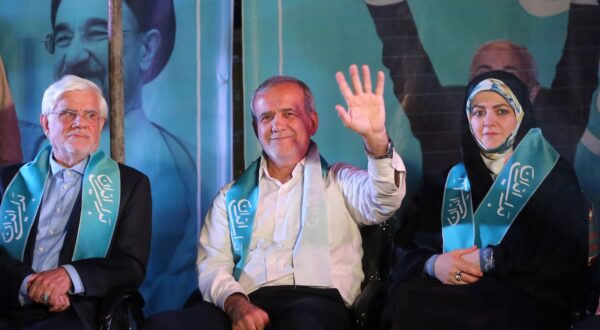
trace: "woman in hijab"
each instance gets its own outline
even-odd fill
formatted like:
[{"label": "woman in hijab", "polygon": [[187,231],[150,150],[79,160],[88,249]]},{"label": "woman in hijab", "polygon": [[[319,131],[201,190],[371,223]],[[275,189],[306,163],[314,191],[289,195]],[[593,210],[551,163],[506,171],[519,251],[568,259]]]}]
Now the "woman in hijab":
[{"label": "woman in hijab", "polygon": [[525,85],[512,74],[501,71],[490,71],[474,78],[468,85],[462,122],[462,162],[446,171],[435,187],[423,188],[403,216],[403,223],[396,235],[395,259],[384,317],[384,325],[393,329],[568,329],[569,315],[575,303],[585,294],[581,286],[586,277],[588,249],[588,204],[582,193],[572,166],[558,154],[535,127],[534,116]]}]

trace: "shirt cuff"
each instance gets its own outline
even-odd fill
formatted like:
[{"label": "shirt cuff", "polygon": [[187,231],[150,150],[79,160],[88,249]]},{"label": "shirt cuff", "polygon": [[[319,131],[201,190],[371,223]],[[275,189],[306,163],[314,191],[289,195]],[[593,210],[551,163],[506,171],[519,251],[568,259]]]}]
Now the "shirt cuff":
[{"label": "shirt cuff", "polygon": [[375,159],[370,155],[367,157],[368,161],[368,172],[372,175],[374,174],[379,180],[389,182],[395,182],[395,173],[399,171],[400,178],[399,182],[401,183],[404,182],[404,177],[406,170],[405,166],[399,154],[394,150],[391,160],[390,158]]},{"label": "shirt cuff", "polygon": [[249,300],[248,296],[243,292],[239,291],[239,289],[235,288],[229,288],[231,289],[224,290],[219,296],[216,301],[216,304],[221,310],[225,311],[224,306],[226,299],[231,295],[236,293],[244,295]]},{"label": "shirt cuff", "polygon": [[27,275],[29,276],[26,276],[22,283],[20,287],[19,295],[18,299],[21,306],[32,303],[32,300],[28,298],[27,289],[27,283],[28,283],[31,276],[32,275]]},{"label": "shirt cuff", "polygon": [[482,273],[486,273],[494,269],[495,265],[495,262],[493,254],[493,249],[490,247],[485,247],[487,248],[480,249],[479,255],[480,261],[480,266]]},{"label": "shirt cuff", "polygon": [[431,277],[435,278],[435,267],[434,269],[435,263],[436,261],[439,256],[439,254],[436,254],[432,256],[426,261],[423,271],[423,273]]},{"label": "shirt cuff", "polygon": [[74,267],[68,264],[60,266],[65,269],[69,275],[70,278],[73,285],[72,289],[67,293],[74,295],[86,293],[85,292],[85,288],[84,288],[80,277],[78,273]]}]

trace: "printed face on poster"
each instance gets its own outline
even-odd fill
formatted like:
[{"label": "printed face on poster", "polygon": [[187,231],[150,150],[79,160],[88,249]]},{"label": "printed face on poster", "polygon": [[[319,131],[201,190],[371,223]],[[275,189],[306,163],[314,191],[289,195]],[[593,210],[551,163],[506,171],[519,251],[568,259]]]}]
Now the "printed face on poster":
[{"label": "printed face on poster", "polygon": [[[195,266],[196,232],[200,223],[199,219],[220,187],[231,178],[229,124],[217,122],[216,118],[230,118],[230,86],[216,81],[213,76],[230,76],[231,4],[197,1],[125,0],[122,5],[123,49],[123,74],[125,125],[125,163],[145,173],[151,180],[153,203],[153,232],[151,253],[146,281],[142,287],[149,312],[172,308],[183,303],[195,285]],[[3,32],[0,42],[0,53],[4,61],[18,117],[24,160],[30,161],[47,142],[39,123],[40,105],[43,92],[50,83],[66,74],[73,74],[90,80],[97,84],[108,99],[109,83],[107,1],[56,0],[39,2],[34,0],[18,1],[11,0],[0,3],[0,22]],[[101,137],[100,148],[109,153],[110,135],[108,120]],[[210,173],[201,184],[198,168]],[[199,150],[216,156],[206,161]],[[201,109],[211,109],[210,113],[202,115]],[[223,145],[211,143],[212,140],[224,141]]]}]

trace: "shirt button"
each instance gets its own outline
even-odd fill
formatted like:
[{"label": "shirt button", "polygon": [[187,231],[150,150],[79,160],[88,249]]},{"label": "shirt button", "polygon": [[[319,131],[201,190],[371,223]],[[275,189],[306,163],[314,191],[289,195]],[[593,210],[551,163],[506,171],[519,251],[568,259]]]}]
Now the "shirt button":
[{"label": "shirt button", "polygon": [[60,212],[61,209],[59,208],[54,209],[57,211],[55,212]]},{"label": "shirt button", "polygon": [[41,246],[38,250],[41,252],[44,252],[44,248],[42,247]]},{"label": "shirt button", "polygon": [[54,231],[53,230],[49,230],[49,234],[52,235],[54,234]]},{"label": "shirt button", "polygon": [[63,185],[62,187],[63,189],[67,189],[68,187],[68,185]]}]

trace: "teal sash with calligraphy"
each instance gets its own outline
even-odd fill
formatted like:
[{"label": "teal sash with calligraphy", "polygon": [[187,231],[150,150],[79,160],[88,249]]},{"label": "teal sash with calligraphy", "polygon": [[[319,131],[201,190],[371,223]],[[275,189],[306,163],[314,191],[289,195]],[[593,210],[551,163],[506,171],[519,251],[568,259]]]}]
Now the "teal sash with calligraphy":
[{"label": "teal sash with calligraphy", "polygon": [[[79,228],[72,260],[80,260],[95,257],[106,257],[116,226],[120,200],[120,173],[117,163],[105,155],[101,150],[90,156],[83,178],[82,189],[82,203]],[[0,206],[0,211],[2,226],[0,230],[2,238],[1,245],[5,247],[11,256],[22,261],[24,257],[26,244],[32,229],[34,221],[39,209],[43,195],[46,181],[50,171],[49,159],[52,147],[48,146],[40,151],[34,160],[22,166],[7,188]]]},{"label": "teal sash with calligraphy", "polygon": [[[300,285],[315,285],[322,284],[323,273],[331,281],[327,271],[329,267],[328,228],[324,194],[323,180],[326,176],[329,168],[327,163],[319,154],[316,146],[313,142],[305,161],[302,212],[302,232],[294,248],[294,260],[296,283]],[[257,158],[246,170],[232,186],[225,196],[234,263],[233,276],[238,281],[245,265],[252,237],[253,226],[259,195],[258,180],[261,158]],[[306,267],[295,267],[306,263],[319,264]]]},{"label": "teal sash with calligraphy", "polygon": [[473,246],[483,247],[499,244],[518,215],[558,161],[559,155],[555,149],[544,139],[539,128],[534,128],[527,133],[501,171],[486,195],[475,212],[473,213],[470,185],[463,162],[456,165],[449,172],[444,192],[441,219],[442,223],[443,253]]}]

